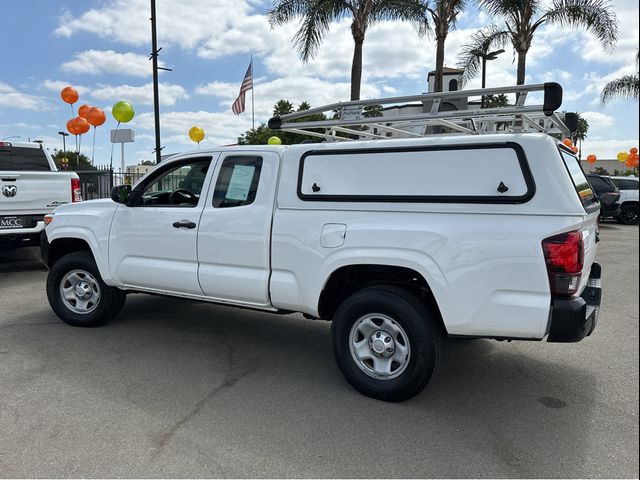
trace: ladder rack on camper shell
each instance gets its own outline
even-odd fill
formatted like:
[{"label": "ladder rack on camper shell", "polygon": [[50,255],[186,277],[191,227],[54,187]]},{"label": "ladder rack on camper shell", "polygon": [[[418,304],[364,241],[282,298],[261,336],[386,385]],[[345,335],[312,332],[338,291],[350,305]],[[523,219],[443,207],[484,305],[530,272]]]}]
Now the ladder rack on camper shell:
[{"label": "ladder rack on camper shell", "polygon": [[[506,133],[541,132],[549,134],[558,134],[568,138],[577,129],[577,116],[573,113],[555,113],[562,103],[562,87],[557,83],[550,83],[423,94],[419,95],[341,102],[279,116],[272,117],[268,123],[268,128],[321,138],[330,141],[419,137],[432,135]],[[516,94],[515,105],[481,108],[486,96]],[[540,91],[544,92],[542,104],[525,105],[528,94]],[[382,116],[366,116],[366,106],[382,108]],[[321,114],[332,118],[327,120],[305,121],[309,116]],[[407,107],[422,111],[407,114],[397,113]],[[469,100],[476,97],[475,102]]]}]

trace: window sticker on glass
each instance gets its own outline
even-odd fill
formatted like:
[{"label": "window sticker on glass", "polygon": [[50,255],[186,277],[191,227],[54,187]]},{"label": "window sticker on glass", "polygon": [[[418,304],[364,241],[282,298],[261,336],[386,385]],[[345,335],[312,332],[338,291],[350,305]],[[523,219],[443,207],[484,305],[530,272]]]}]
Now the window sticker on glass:
[{"label": "window sticker on glass", "polygon": [[255,166],[235,165],[225,197],[228,200],[233,200],[244,201],[247,199],[251,185],[255,169]]}]

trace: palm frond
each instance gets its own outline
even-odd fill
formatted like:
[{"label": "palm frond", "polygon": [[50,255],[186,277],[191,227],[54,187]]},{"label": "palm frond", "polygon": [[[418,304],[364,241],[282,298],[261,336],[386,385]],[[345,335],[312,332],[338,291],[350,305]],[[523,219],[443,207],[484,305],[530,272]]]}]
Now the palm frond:
[{"label": "palm frond", "polygon": [[508,31],[502,29],[495,25],[490,25],[472,35],[469,41],[461,46],[457,64],[458,67],[464,70],[462,78],[462,84],[466,84],[480,72],[481,61],[477,55],[472,52],[478,50],[485,53],[497,48],[504,48],[508,43],[510,39],[510,35]]},{"label": "palm frond", "polygon": [[540,0],[478,0],[479,6],[493,16],[505,17],[513,19],[525,17],[529,15],[534,14],[541,8]]},{"label": "palm frond", "polygon": [[608,0],[553,0],[552,4],[545,13],[541,19],[545,21],[563,26],[578,28],[584,28],[595,36],[601,43],[606,50],[612,49],[618,38],[618,30],[617,19]]},{"label": "palm frond", "polygon": [[606,104],[616,98],[623,98],[635,100],[638,100],[639,96],[639,79],[638,75],[626,75],[610,82],[605,86],[601,93],[601,103]]},{"label": "palm frond", "polygon": [[417,29],[420,36],[424,36],[431,31],[431,27],[427,17],[425,14],[428,4],[426,0],[374,0],[372,4],[370,12],[367,19],[368,26],[382,21],[391,20],[399,20],[408,22],[414,25]]},{"label": "palm frond", "polygon": [[271,27],[282,25],[289,22],[298,17],[303,15],[306,11],[308,2],[304,0],[280,0],[274,2],[273,6],[267,13],[267,18]]},{"label": "palm frond", "polygon": [[275,3],[273,8],[266,13],[272,27],[293,21],[294,19],[301,18],[302,23],[299,29],[293,37],[293,42],[299,53],[302,60],[306,62],[316,54],[324,36],[329,29],[332,22],[340,19],[347,13],[348,7],[343,1],[337,0],[280,0]]}]

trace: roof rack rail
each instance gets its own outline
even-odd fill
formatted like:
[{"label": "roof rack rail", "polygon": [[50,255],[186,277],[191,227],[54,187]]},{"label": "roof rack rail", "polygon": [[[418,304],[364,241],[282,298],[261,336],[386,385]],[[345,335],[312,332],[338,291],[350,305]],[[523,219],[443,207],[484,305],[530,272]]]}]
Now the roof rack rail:
[{"label": "roof rack rail", "polygon": [[[341,102],[270,118],[268,128],[322,138],[329,141],[346,141],[350,140],[419,137],[434,135],[504,133],[541,132],[569,137],[577,129],[577,116],[572,113],[556,113],[562,103],[563,90],[560,84],[553,82],[539,84],[433,93],[409,96]],[[486,96],[516,94],[514,105],[483,108]],[[527,98],[540,99],[528,94],[542,91],[543,95],[542,104],[525,105]],[[311,116],[321,114],[332,118],[324,120],[304,120]],[[372,116],[364,107],[378,107],[377,116]]]}]

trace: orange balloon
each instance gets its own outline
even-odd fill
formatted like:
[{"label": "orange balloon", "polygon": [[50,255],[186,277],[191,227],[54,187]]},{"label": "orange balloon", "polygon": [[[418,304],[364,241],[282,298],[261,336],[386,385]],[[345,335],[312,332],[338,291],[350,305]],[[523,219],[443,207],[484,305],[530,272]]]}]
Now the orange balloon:
[{"label": "orange balloon", "polygon": [[587,156],[587,162],[590,164],[596,163],[597,159],[596,155],[592,154],[591,154]]},{"label": "orange balloon", "polygon": [[632,147],[629,151],[630,154],[633,155],[638,154],[638,149],[636,147]]},{"label": "orange balloon", "polygon": [[75,118],[69,119],[66,125],[68,132],[73,135],[77,135],[78,134],[76,128],[75,122]]},{"label": "orange balloon", "polygon": [[70,86],[66,86],[68,87],[63,88],[60,95],[62,99],[65,103],[72,104],[78,101],[79,95],[76,89]]},{"label": "orange balloon", "polygon": [[78,108],[78,116],[86,119],[89,111],[92,107],[90,105],[84,104]]},{"label": "orange balloon", "polygon": [[567,138],[562,141],[562,142],[565,146],[570,147],[574,146],[573,145],[573,143],[571,139]]},{"label": "orange balloon", "polygon": [[77,117],[74,119],[75,127],[75,128],[78,133],[76,134],[80,135],[84,134],[88,132],[90,128],[90,125],[86,119],[81,117]]},{"label": "orange balloon", "polygon": [[574,145],[573,144],[570,148],[573,153],[577,153],[578,151],[578,147]]},{"label": "orange balloon", "polygon": [[106,119],[106,114],[101,108],[97,107],[91,107],[87,114],[85,118],[86,118],[90,125],[96,127],[101,125],[105,123]]}]

